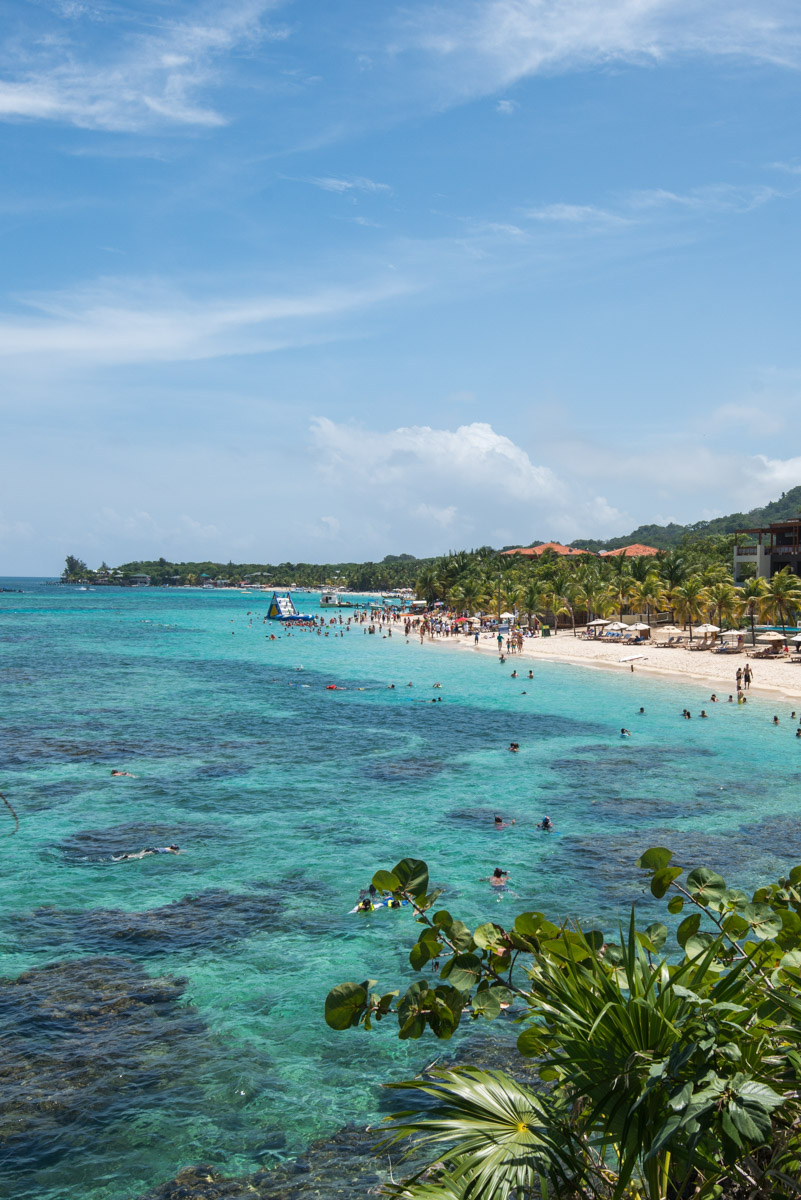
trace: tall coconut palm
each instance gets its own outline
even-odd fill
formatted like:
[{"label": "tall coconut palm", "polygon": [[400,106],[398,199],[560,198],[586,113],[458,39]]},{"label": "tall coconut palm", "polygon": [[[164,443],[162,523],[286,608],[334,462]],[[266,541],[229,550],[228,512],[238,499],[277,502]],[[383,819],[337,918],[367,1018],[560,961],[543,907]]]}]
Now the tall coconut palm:
[{"label": "tall coconut palm", "polygon": [[659,560],[658,565],[659,573],[668,591],[683,583],[689,575],[688,565],[685,557],[678,550],[672,550],[663,555]]},{"label": "tall coconut palm", "polygon": [[710,616],[717,615],[717,624],[722,628],[724,621],[732,622],[739,610],[739,599],[737,591],[731,582],[721,582],[713,583],[706,588],[708,609]]},{"label": "tall coconut palm", "polygon": [[707,599],[707,593],[699,576],[690,576],[685,582],[672,589],[672,599],[678,616],[681,621],[689,626],[690,642],[693,638],[692,629],[693,622],[699,622],[704,615]]},{"label": "tall coconut palm", "polygon": [[768,581],[762,605],[763,611],[775,621],[781,624],[783,632],[786,638],[786,629],[787,619],[791,612],[801,608],[801,580],[798,576],[794,575],[788,566],[778,572]]},{"label": "tall coconut palm", "polygon": [[744,583],[742,587],[737,589],[738,597],[742,612],[749,618],[752,636],[752,642],[755,642],[755,619],[761,613],[767,587],[767,582],[763,577],[755,576]]},{"label": "tall coconut palm", "polygon": [[632,585],[631,594],[632,601],[640,606],[640,611],[644,609],[649,628],[651,624],[651,613],[653,609],[658,609],[665,599],[665,591],[661,580],[655,571],[650,571],[642,581],[634,581]]},{"label": "tall coconut palm", "polygon": [[462,600],[464,608],[468,615],[472,615],[486,603],[486,596],[480,579],[472,575],[466,575],[461,582]]},{"label": "tall coconut palm", "polygon": [[607,594],[614,603],[620,619],[622,620],[623,612],[632,596],[633,583],[629,573],[613,568],[613,576],[607,588]]},{"label": "tall coconut palm", "polygon": [[440,583],[438,573],[436,566],[432,565],[424,568],[417,577],[415,588],[416,593],[426,600],[429,604],[436,600],[440,594]]}]

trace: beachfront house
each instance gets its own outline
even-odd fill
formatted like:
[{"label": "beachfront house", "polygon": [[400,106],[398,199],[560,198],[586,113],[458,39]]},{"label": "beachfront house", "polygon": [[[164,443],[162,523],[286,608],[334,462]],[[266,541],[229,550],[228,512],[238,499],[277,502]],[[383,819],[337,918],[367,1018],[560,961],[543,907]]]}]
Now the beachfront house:
[{"label": "beachfront house", "polygon": [[735,531],[734,559],[733,570],[735,584],[741,583],[746,575],[745,565],[753,564],[757,576],[768,579],[788,565],[794,575],[801,575],[801,517],[772,523],[765,527]]}]

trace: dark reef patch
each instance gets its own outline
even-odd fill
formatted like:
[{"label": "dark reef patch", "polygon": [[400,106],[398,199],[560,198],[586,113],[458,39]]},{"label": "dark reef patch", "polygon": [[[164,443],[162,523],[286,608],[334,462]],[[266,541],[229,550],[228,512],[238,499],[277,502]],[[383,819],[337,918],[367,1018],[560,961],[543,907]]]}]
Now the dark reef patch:
[{"label": "dark reef patch", "polygon": [[454,764],[447,763],[442,760],[413,758],[394,760],[381,760],[367,763],[363,769],[363,774],[367,777],[381,782],[396,783],[426,781],[453,767]]},{"label": "dark reef patch", "polygon": [[49,858],[59,857],[65,864],[83,866],[89,863],[108,863],[114,856],[139,850],[149,846],[164,846],[176,842],[180,845],[224,842],[230,838],[230,832],[220,825],[155,822],[130,822],[104,828],[81,830],[45,848],[42,853]]},{"label": "dark reef patch", "polygon": [[188,950],[228,943],[261,930],[274,927],[282,903],[276,893],[234,893],[221,889],[209,889],[170,904],[148,910],[131,912],[114,909],[67,910],[45,906],[7,919],[6,930],[28,949],[56,948],[62,950],[79,948],[101,954],[121,951],[135,955],[149,955]]},{"label": "dark reef patch", "polygon": [[176,1086],[189,1087],[184,1061],[192,1062],[196,1038],[205,1034],[205,1027],[192,1008],[178,1004],[186,982],[172,977],[150,977],[136,964],[118,957],[81,959],[30,970],[13,979],[0,979],[0,1031],[4,1047],[0,1062],[0,1164],[11,1170],[24,1170],[56,1159],[73,1148],[85,1137],[96,1137],[98,1127],[122,1116],[137,1093],[148,1092],[166,1102],[167,1093]]}]

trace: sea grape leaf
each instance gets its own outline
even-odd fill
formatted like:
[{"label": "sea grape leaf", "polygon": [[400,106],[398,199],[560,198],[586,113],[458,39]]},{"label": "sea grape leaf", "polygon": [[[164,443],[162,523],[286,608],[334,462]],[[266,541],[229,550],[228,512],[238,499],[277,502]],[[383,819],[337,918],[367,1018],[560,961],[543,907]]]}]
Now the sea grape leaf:
[{"label": "sea grape leaf", "polygon": [[352,982],[346,982],[336,986],[329,992],[325,1002],[325,1021],[332,1029],[343,1030],[358,1024],[367,1002],[369,989],[375,981],[366,981],[363,985]]},{"label": "sea grape leaf", "polygon": [[381,892],[395,892],[399,890],[400,886],[400,881],[394,873],[384,870],[379,870],[372,876],[372,885]]},{"label": "sea grape leaf", "polygon": [[680,895],[675,895],[668,901],[667,908],[668,912],[675,915],[681,912],[685,903],[684,898]]},{"label": "sea grape leaf", "polygon": [[703,867],[695,869],[688,877],[686,883],[687,888],[695,900],[705,906],[719,903],[727,890],[725,880],[717,873],[708,868]]},{"label": "sea grape leaf", "polygon": [[481,972],[481,960],[475,954],[459,954],[448,960],[441,973],[441,977],[447,979],[451,987],[461,992],[467,992],[476,984]]},{"label": "sea grape leaf", "polygon": [[781,917],[767,904],[747,904],[743,910],[743,917],[748,923],[756,937],[761,940],[765,940],[776,937],[782,929]]},{"label": "sea grape leaf", "polygon": [[655,871],[659,871],[667,867],[671,861],[673,856],[672,851],[663,847],[652,847],[637,859],[635,865],[640,868]]},{"label": "sea grape leaf", "polygon": [[496,924],[489,922],[477,927],[473,933],[473,939],[477,947],[484,949],[500,944],[503,940],[505,936],[505,932],[503,928]]},{"label": "sea grape leaf", "polygon": [[660,899],[664,896],[671,883],[682,874],[682,868],[676,867],[666,867],[655,872],[651,881],[651,891],[655,898]]},{"label": "sea grape leaf", "polygon": [[685,953],[688,957],[693,958],[705,952],[715,940],[714,936],[710,933],[706,932],[698,932],[689,936],[684,946]]},{"label": "sea grape leaf", "polygon": [[668,931],[666,926],[661,923],[654,923],[645,928],[644,932],[656,953],[660,950],[666,941]]},{"label": "sea grape leaf", "polygon": [[699,913],[693,913],[684,919],[679,925],[676,934],[677,942],[684,948],[688,939],[698,931],[700,927],[701,917]]},{"label": "sea grape leaf", "polygon": [[427,864],[422,860],[405,858],[393,867],[392,874],[398,879],[400,887],[414,897],[425,896],[428,888],[429,876]]}]

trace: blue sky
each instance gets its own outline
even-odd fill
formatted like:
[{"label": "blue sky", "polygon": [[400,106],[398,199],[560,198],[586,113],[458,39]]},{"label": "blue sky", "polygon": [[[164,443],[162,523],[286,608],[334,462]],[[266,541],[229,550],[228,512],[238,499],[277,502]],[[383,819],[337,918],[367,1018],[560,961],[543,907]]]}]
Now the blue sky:
[{"label": "blue sky", "polygon": [[0,485],[0,573],[53,573],[71,552],[93,564],[145,557],[332,561],[550,538],[620,535],[644,521],[693,520],[763,503],[801,482],[799,317],[801,8],[787,0],[610,0],[274,1],[204,4],[10,0],[0,55],[0,402],[3,408],[3,468]]}]

